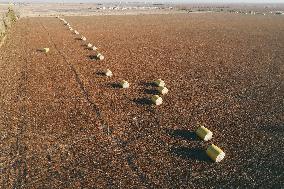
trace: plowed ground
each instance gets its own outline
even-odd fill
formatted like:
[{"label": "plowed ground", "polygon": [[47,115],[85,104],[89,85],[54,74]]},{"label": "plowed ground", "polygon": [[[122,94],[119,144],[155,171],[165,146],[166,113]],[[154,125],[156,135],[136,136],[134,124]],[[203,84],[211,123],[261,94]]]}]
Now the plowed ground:
[{"label": "plowed ground", "polygon": [[[89,50],[56,18],[23,18],[10,30],[6,41],[0,52],[0,140],[1,144],[0,162],[1,188],[210,188],[226,188],[247,187],[280,188],[284,181],[283,172],[284,167],[283,154],[283,102],[284,22],[283,17],[271,16],[254,16],[218,14],[170,15],[70,17],[65,18],[74,28],[86,36],[88,41],[96,45],[105,57],[105,61],[93,61],[88,57],[94,53]],[[158,107],[151,105],[148,99],[157,92],[151,82],[159,77],[165,81],[170,93],[163,97],[164,103]],[[212,142],[224,150],[226,157],[221,163],[215,164],[205,155],[205,150]],[[201,141],[194,134],[198,122],[204,123],[214,132],[214,138],[208,142]],[[123,79],[130,81],[130,89],[117,89],[117,82]],[[108,67],[115,75],[111,78],[105,78],[100,72]],[[48,46],[51,52],[45,54],[36,50]]]}]

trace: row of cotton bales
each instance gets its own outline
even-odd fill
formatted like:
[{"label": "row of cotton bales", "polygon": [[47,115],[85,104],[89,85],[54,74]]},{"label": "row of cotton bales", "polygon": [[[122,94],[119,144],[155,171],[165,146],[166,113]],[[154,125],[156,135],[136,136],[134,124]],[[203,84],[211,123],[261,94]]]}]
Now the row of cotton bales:
[{"label": "row of cotton bales", "polygon": [[[166,86],[165,82],[161,79],[157,79],[159,80],[154,81],[155,86],[158,87],[157,91],[159,92],[160,96],[158,95],[153,95],[151,98],[151,102],[155,105],[161,105],[163,102],[161,95],[163,95],[167,94],[169,90],[168,89]],[[219,162],[223,160],[225,157],[225,153],[217,146],[213,144],[211,144],[206,150],[206,154],[215,162]],[[198,129],[196,131],[197,136],[199,136],[202,140],[207,141],[211,140],[213,136],[213,133],[203,125],[200,125]],[[130,84],[126,81],[124,80],[120,83],[120,87],[123,88],[129,88]]]},{"label": "row of cotton bales", "polygon": [[[104,56],[100,53],[98,52],[98,48],[96,46],[89,42],[88,44],[87,42],[87,38],[85,36],[81,35],[80,40],[83,41],[88,49],[91,50],[95,51],[97,53],[93,56],[91,56],[91,59],[96,60],[102,60],[100,61],[104,60]],[[64,18],[60,18],[58,15],[57,19],[58,17],[64,24],[65,25],[69,28],[69,30],[75,34],[76,35],[80,35],[80,33],[78,31],[71,27],[70,23],[68,23]],[[104,71],[104,75],[108,77],[114,76],[113,75],[112,73],[111,70],[107,69]]]},{"label": "row of cotton bales", "polygon": [[[165,83],[163,80],[159,79],[154,82],[157,87],[158,85],[158,90],[161,95],[168,93],[168,89],[165,87]],[[152,103],[156,105],[161,105],[163,101],[162,99],[163,98],[158,95],[154,95],[151,99]],[[64,25],[68,26],[69,30],[73,32],[77,35],[81,35],[80,34],[77,30],[74,30],[68,22],[63,18],[57,17],[58,18],[64,23]],[[120,87],[123,88],[129,88],[130,84],[125,80],[122,80],[120,83]],[[100,53],[96,52],[98,53],[94,56],[92,56],[92,59],[95,59],[104,60],[104,56]],[[104,75],[108,77],[114,76],[110,69],[106,69],[104,72]],[[87,43],[86,46],[90,49],[97,51],[97,47],[96,47],[90,43]],[[86,37],[82,35],[80,38],[81,40],[85,42],[87,41]]]},{"label": "row of cotton bales", "polygon": [[[219,162],[223,160],[225,156],[225,154],[220,148],[213,144],[212,144],[207,148],[206,153],[214,162]],[[199,136],[202,140],[207,141],[211,140],[213,136],[213,132],[208,129],[203,125],[199,125],[198,129],[196,131],[197,136]]]},{"label": "row of cotton bales", "polygon": [[[164,95],[168,93],[168,89],[165,86],[165,82],[161,79],[159,79],[153,82],[154,83],[156,87],[158,87],[157,91],[159,92],[160,96],[158,95],[153,95],[150,100],[153,104],[158,106],[162,104],[163,103],[163,99],[162,99],[161,95]],[[119,85],[120,85],[121,88],[129,88],[130,85],[128,81],[124,80],[122,80]]]},{"label": "row of cotton bales", "polygon": [[[163,103],[163,100],[162,95],[166,95],[169,91],[167,87],[166,88],[166,83],[162,79],[158,79],[153,82],[156,88],[156,91],[158,91],[159,95],[153,95],[150,100],[151,100],[152,104],[159,106]],[[207,148],[206,152],[207,154],[213,161],[218,162],[222,161],[225,156],[225,153],[218,147],[213,144],[212,144]],[[202,124],[196,131],[196,133],[199,137],[205,141],[208,141],[212,139],[213,133],[205,127]],[[98,53],[96,47],[90,43],[85,43],[88,48],[97,52],[95,57],[96,59],[103,60],[104,58],[103,54]],[[65,19],[57,17],[63,22],[64,22],[64,25],[68,26],[69,30],[73,32],[77,35],[81,35],[78,31],[73,29],[70,24]],[[123,80],[119,83],[120,88],[126,89],[130,87],[129,81]],[[108,69],[104,70],[104,75],[108,77],[112,77],[113,73]],[[81,40],[85,42],[87,41],[86,37],[85,36],[81,36]],[[48,49],[44,49],[48,52],[50,50]]]},{"label": "row of cotton bales", "polygon": [[[84,42],[85,43],[86,43],[87,48],[96,52],[96,53],[93,57],[92,55],[92,59],[100,60],[104,60],[104,56],[100,53],[98,51],[97,47],[91,43],[87,43],[87,38],[85,36],[81,35],[80,40]],[[74,33],[76,35],[80,35],[80,33],[72,27],[70,23],[65,20],[64,18],[60,18],[58,15],[57,18],[61,20],[64,24],[64,25],[68,27],[70,31]]]},{"label": "row of cotton bales", "polygon": [[[169,90],[167,89],[165,85],[166,85],[164,81],[161,79],[157,79],[159,80],[154,81],[154,84],[158,87],[157,91],[158,91],[160,95],[164,95],[168,93]],[[157,105],[161,105],[163,101],[162,97],[159,96],[159,95],[156,95],[152,96],[151,100],[153,104]]]},{"label": "row of cotton bales", "polygon": [[276,11],[264,12],[248,11],[230,11],[237,14],[253,15],[264,15],[262,16],[271,15],[284,15],[284,12],[278,11],[274,12]]},{"label": "row of cotton bales", "polygon": [[[159,79],[154,82],[157,87],[160,94],[163,95],[167,93],[168,93],[168,89],[165,87],[165,83],[163,80]],[[159,95],[155,95],[151,97],[151,102],[156,105],[161,105],[163,101],[162,97],[159,96]],[[58,18],[68,27],[70,31],[74,32],[74,34],[79,35],[81,34],[76,30],[74,30],[68,22],[63,18],[57,17]],[[122,80],[120,83],[120,87],[123,88],[129,88],[130,85],[126,80]],[[101,53],[97,52],[96,55],[91,57],[93,59],[95,59],[104,60],[104,56]],[[104,75],[108,77],[112,77],[113,75],[113,74],[110,69],[106,69],[104,72]],[[86,46],[90,49],[96,51],[97,51],[97,47],[96,47],[90,43],[86,43]],[[87,38],[86,37],[82,35],[80,38],[82,41],[86,42],[87,40]]]},{"label": "row of cotton bales", "polygon": [[[161,105],[163,102],[161,95],[163,95],[167,94],[169,90],[168,89],[166,86],[165,82],[161,79],[159,79],[153,82],[157,88],[158,93],[159,91],[160,96],[158,95],[153,95],[151,98],[151,102],[155,105]],[[212,144],[206,149],[206,153],[209,157],[211,159],[215,162],[219,162],[223,160],[225,157],[225,153],[217,146],[213,144]],[[200,125],[198,129],[196,131],[197,136],[199,136],[202,140],[207,141],[211,140],[213,136],[213,133],[203,125]],[[120,84],[121,87],[124,88],[129,88],[130,85],[129,84],[127,81],[123,80]]]}]

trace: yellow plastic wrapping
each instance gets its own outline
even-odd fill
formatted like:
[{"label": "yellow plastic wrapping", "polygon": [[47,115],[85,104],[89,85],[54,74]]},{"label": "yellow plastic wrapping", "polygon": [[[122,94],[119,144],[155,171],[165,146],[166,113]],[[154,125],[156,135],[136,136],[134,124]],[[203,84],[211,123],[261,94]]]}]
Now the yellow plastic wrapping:
[{"label": "yellow plastic wrapping", "polygon": [[92,50],[96,51],[97,49],[98,48],[94,46],[93,45]]},{"label": "yellow plastic wrapping", "polygon": [[209,130],[203,126],[199,127],[196,131],[196,133],[202,140],[207,141],[211,139],[212,139],[213,133]]},{"label": "yellow plastic wrapping", "polygon": [[48,48],[43,48],[43,50],[42,51],[46,53],[48,53],[50,49]]},{"label": "yellow plastic wrapping", "polygon": [[207,155],[215,162],[219,162],[223,160],[225,156],[225,153],[218,147],[213,144],[209,146],[206,151]]},{"label": "yellow plastic wrapping", "polygon": [[168,93],[168,89],[165,87],[159,87],[158,89],[159,93],[163,95]]},{"label": "yellow plastic wrapping", "polygon": [[100,53],[99,54],[98,52],[97,57],[99,60],[104,60],[104,56]]},{"label": "yellow plastic wrapping", "polygon": [[104,70],[106,71],[104,72],[107,77],[111,77],[113,75],[111,71],[112,70],[106,69],[108,70]]},{"label": "yellow plastic wrapping", "polygon": [[120,84],[121,87],[124,88],[129,88],[129,83],[127,81],[123,80],[122,80]]},{"label": "yellow plastic wrapping", "polygon": [[165,82],[163,80],[159,79],[157,80],[153,83],[156,83],[154,84],[160,87],[164,87],[165,86]]},{"label": "yellow plastic wrapping", "polygon": [[153,104],[157,105],[161,105],[163,101],[161,97],[157,95],[153,95],[155,96],[152,96],[151,100],[153,103]]}]

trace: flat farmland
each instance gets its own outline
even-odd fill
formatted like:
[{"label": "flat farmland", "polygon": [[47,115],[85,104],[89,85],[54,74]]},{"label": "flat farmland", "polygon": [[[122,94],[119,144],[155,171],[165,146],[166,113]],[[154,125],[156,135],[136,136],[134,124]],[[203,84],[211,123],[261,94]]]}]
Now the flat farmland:
[{"label": "flat farmland", "polygon": [[[199,14],[65,17],[72,27],[86,37],[88,42],[93,43],[106,58],[102,61],[94,61],[89,58],[96,52],[86,49],[84,43],[56,18],[21,18],[8,33],[7,39],[0,52],[0,127],[1,151],[0,158],[1,188],[196,188],[262,188],[281,188],[284,178],[283,144],[283,128],[284,16],[243,15],[206,13]],[[159,106],[152,105],[149,100],[157,91],[152,81],[163,78],[170,92],[163,96],[163,104]],[[206,155],[205,150],[212,143],[222,148],[227,155],[221,163],[213,163]],[[205,123],[214,134],[212,140],[205,142],[197,138],[195,132],[198,123]],[[130,83],[130,89],[122,89],[116,86],[123,78]],[[109,78],[102,76],[101,72],[109,68],[113,73],[113,77]],[[49,46],[50,52],[45,54],[37,50]]]}]

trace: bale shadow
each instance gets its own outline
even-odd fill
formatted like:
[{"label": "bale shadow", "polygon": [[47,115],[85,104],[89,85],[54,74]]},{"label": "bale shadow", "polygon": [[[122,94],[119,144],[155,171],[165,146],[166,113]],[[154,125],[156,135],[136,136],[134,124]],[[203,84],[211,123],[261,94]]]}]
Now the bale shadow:
[{"label": "bale shadow", "polygon": [[284,125],[283,123],[279,123],[271,124],[263,123],[259,126],[259,130],[265,132],[277,134],[283,134],[284,132]]},{"label": "bale shadow", "polygon": [[150,99],[146,98],[137,98],[132,101],[139,105],[151,105],[152,103],[152,101]]},{"label": "bale shadow", "polygon": [[99,60],[99,58],[95,55],[89,55],[88,58],[92,60]]},{"label": "bale shadow", "polygon": [[173,147],[170,149],[170,153],[176,156],[178,156],[184,159],[191,160],[197,160],[201,161],[210,162],[210,160],[206,153],[203,149],[196,148],[180,147]]},{"label": "bale shadow", "polygon": [[75,40],[81,41],[82,39],[79,37],[75,37]]},{"label": "bale shadow", "polygon": [[42,49],[36,49],[36,52],[44,52],[44,50]]},{"label": "bale shadow", "polygon": [[121,88],[120,84],[118,83],[109,83],[110,88],[117,88],[115,89],[120,88]]},{"label": "bale shadow", "polygon": [[38,53],[42,53],[47,55],[48,51],[47,53],[44,49],[36,49],[37,54]]},{"label": "bale shadow", "polygon": [[140,85],[142,85],[146,87],[155,87],[156,86],[154,82],[140,82]]},{"label": "bale shadow", "polygon": [[169,130],[167,131],[169,135],[170,134],[173,137],[178,138],[182,138],[188,140],[198,140],[198,137],[195,132],[189,131],[185,129],[179,129],[175,130]]},{"label": "bale shadow", "polygon": [[83,44],[80,46],[84,48],[84,50],[92,50],[92,48],[90,46],[89,48],[87,44]]},{"label": "bale shadow", "polygon": [[102,71],[98,71],[97,70],[96,75],[101,76],[105,76],[105,73]]},{"label": "bale shadow", "polygon": [[154,95],[159,94],[158,90],[154,89],[145,89],[144,91],[146,94],[150,94]]}]

